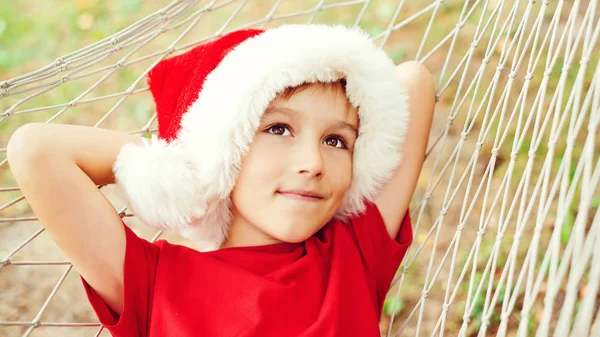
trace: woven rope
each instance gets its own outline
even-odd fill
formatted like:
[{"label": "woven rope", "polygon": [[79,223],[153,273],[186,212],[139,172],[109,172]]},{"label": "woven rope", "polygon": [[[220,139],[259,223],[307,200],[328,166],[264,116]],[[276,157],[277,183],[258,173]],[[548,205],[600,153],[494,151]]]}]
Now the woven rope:
[{"label": "woven rope", "polygon": [[[144,79],[148,71],[162,59],[234,30],[251,27],[268,28],[287,22],[329,22],[333,20],[364,26],[386,7],[392,15],[380,21],[381,30],[372,32],[374,41],[392,55],[398,45],[409,45],[407,55],[428,65],[438,80],[436,119],[426,160],[427,174],[422,174],[411,208],[415,238],[387,296],[395,306],[402,300],[405,306],[386,326],[383,336],[434,336],[453,335],[464,336],[600,336],[600,214],[598,210],[600,170],[598,126],[600,122],[600,82],[598,37],[600,30],[597,1],[439,1],[417,4],[399,0],[389,9],[389,3],[363,0],[330,2],[320,1],[293,2],[278,0],[268,4],[257,1],[208,1],[180,0],[109,37],[60,58],[35,72],[0,82],[0,124],[25,115],[49,122],[59,122],[68,113],[103,103],[111,106],[92,124],[96,127],[112,127],[116,115],[126,119],[131,110],[127,104],[150,97]],[[39,335],[36,329],[66,335],[68,328],[94,327],[95,336],[106,333],[98,323],[48,321],[41,318],[73,267],[68,261],[20,260],[17,255],[44,232],[42,227],[1,255],[0,274],[11,275],[16,268],[61,266],[65,268],[56,284],[32,320],[8,321],[0,309],[0,336],[3,328],[23,326],[22,336]],[[20,195],[0,206],[0,225],[32,227],[36,217],[12,216],[10,210],[25,201]],[[87,88],[66,102],[49,106],[35,105],[36,99],[54,94],[59,87],[82,82]],[[108,83],[122,69],[135,68],[136,77],[127,89],[115,91]],[[156,133],[154,111],[150,112],[132,133]],[[3,184],[0,194],[18,193],[19,188]],[[446,19],[449,8],[458,12],[450,26]],[[256,19],[246,13],[264,9]],[[211,32],[202,39],[196,34],[202,30]],[[422,295],[415,297],[412,293],[418,285]],[[351,12],[355,15],[350,19],[340,14]],[[112,91],[98,96],[100,88]],[[121,208],[121,216],[133,216]],[[7,166],[4,158],[0,167]]]}]

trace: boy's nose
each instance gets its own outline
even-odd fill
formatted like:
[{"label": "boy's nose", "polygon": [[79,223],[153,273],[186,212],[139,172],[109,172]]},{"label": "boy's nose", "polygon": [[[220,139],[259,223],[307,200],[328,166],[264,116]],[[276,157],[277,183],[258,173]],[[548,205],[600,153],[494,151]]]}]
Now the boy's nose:
[{"label": "boy's nose", "polygon": [[324,166],[322,150],[320,144],[316,144],[313,140],[313,142],[304,142],[300,143],[298,147],[294,151],[295,164],[297,172],[303,174],[308,174],[312,176],[321,176],[323,173],[323,168]]}]

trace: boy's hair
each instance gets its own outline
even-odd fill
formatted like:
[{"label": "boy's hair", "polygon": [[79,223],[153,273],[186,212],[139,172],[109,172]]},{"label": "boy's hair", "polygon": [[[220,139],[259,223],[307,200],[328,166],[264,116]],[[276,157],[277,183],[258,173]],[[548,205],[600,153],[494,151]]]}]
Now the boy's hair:
[{"label": "boy's hair", "polygon": [[285,100],[287,100],[295,94],[315,85],[317,85],[321,88],[334,93],[340,93],[346,98],[347,106],[348,111],[354,108],[347,98],[346,91],[346,78],[342,78],[337,81],[333,82],[320,82],[314,83],[306,82],[300,85],[293,87],[288,87],[281,92],[278,96]]}]

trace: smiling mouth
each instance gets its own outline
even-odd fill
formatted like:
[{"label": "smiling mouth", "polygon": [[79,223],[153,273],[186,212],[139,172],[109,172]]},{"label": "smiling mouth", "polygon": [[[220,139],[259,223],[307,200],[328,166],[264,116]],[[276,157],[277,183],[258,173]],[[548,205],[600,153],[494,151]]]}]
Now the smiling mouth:
[{"label": "smiling mouth", "polygon": [[292,199],[302,201],[315,202],[323,200],[323,198],[308,196],[301,195],[296,193],[286,192],[277,191],[276,193],[282,196]]}]

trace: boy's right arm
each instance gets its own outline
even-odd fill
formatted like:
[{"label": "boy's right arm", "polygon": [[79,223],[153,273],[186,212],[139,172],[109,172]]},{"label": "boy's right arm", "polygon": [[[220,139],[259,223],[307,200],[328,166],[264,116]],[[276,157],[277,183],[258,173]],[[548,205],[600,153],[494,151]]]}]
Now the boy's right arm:
[{"label": "boy's right arm", "polygon": [[73,125],[32,123],[24,125],[14,132],[7,146],[7,155],[11,170],[24,196],[48,233],[72,263],[74,267],[114,312],[121,315],[123,307],[123,272],[126,243],[125,231],[120,217],[110,202],[95,185],[114,183],[112,166],[122,145],[129,142],[141,142],[140,136],[103,129]]}]

